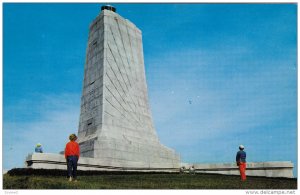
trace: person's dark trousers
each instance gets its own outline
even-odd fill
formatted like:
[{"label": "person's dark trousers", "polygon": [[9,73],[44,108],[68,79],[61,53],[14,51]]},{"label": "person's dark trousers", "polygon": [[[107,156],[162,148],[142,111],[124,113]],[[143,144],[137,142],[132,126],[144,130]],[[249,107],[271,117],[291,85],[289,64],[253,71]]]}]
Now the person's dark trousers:
[{"label": "person's dark trousers", "polygon": [[76,156],[68,156],[67,158],[67,162],[68,176],[73,178],[76,179],[77,175],[77,167],[78,157]]}]

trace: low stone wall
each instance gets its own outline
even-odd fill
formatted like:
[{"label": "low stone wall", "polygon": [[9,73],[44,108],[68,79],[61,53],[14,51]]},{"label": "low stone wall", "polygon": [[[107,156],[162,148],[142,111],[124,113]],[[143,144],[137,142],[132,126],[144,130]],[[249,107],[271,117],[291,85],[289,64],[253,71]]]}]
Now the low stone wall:
[{"label": "low stone wall", "polygon": [[[150,166],[146,167],[143,163],[139,162],[132,162],[131,166],[122,167],[122,162],[113,162],[109,159],[100,159],[81,157],[78,162],[78,170],[86,170],[109,171],[129,171],[152,172],[179,172],[181,167],[185,167],[184,173],[188,173],[190,168],[194,165],[195,173],[207,173],[218,174],[235,175],[239,175],[239,170],[235,163],[206,164],[201,164],[181,163],[180,167],[169,167],[163,164],[157,165],[157,164]],[[247,163],[247,167],[246,174],[249,176],[278,177],[293,178],[293,163],[286,161],[281,161],[277,162],[253,162]],[[29,168],[40,169],[61,169],[66,170],[66,161],[63,155],[59,154],[45,153],[34,153],[28,155],[25,163],[25,167]]]},{"label": "low stone wall", "polygon": [[[144,162],[137,162],[131,161],[129,166],[123,167],[124,163],[120,160],[119,162],[114,159],[108,159],[110,158],[103,159],[80,157],[78,163],[78,170],[87,170],[110,171],[151,171],[178,172],[179,167],[169,167],[169,163],[166,164],[162,163],[156,164],[158,163],[152,163],[146,166]],[[27,155],[25,163],[25,167],[29,168],[42,169],[66,169],[66,161],[64,155],[59,154],[47,153],[35,153]]]},{"label": "low stone wall", "polygon": [[[293,163],[288,161],[274,161],[270,162],[251,162],[247,163],[246,174],[246,175],[251,176],[277,177],[293,178]],[[183,163],[182,162],[181,167],[185,167],[185,172],[190,172],[192,166],[194,166],[194,171],[197,173],[212,173],[217,174],[236,175],[240,175],[238,167],[235,163],[230,163],[208,164],[199,164]]]}]

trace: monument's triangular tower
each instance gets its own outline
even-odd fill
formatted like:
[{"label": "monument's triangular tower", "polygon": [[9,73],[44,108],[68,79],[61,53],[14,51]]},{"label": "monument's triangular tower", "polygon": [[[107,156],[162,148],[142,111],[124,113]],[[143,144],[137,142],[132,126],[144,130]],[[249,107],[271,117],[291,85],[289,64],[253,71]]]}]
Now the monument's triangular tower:
[{"label": "monument's triangular tower", "polygon": [[178,155],[172,150],[162,145],[159,141],[153,123],[149,105],[148,98],[143,56],[142,35],[141,31],[131,22],[123,18],[115,12],[115,8],[110,6],[102,6],[102,11],[90,25],[90,29],[86,54],[86,59],[84,71],[84,76],[79,127],[78,134],[82,157],[88,157],[100,159],[105,164],[111,166],[149,168],[172,168],[179,167],[180,160]]}]

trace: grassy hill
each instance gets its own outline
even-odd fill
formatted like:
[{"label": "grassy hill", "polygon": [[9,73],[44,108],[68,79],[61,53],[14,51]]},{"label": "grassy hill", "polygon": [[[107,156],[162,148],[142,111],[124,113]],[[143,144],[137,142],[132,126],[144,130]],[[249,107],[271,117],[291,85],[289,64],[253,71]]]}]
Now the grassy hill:
[{"label": "grassy hill", "polygon": [[66,175],[66,171],[58,170],[49,170],[17,169],[13,169],[3,176],[3,188],[6,189],[297,189],[297,179],[278,178],[248,177],[246,182],[241,182],[239,176],[220,175],[212,174],[197,174],[193,175],[189,174],[169,173],[146,173],[106,172],[84,171],[78,171],[78,183],[68,181]]}]

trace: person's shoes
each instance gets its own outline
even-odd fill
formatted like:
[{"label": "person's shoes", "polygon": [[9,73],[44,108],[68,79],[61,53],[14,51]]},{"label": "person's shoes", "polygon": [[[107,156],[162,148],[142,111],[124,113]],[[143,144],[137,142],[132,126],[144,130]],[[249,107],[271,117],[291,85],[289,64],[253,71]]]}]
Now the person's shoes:
[{"label": "person's shoes", "polygon": [[69,182],[73,181],[72,180],[72,177],[69,177]]}]

